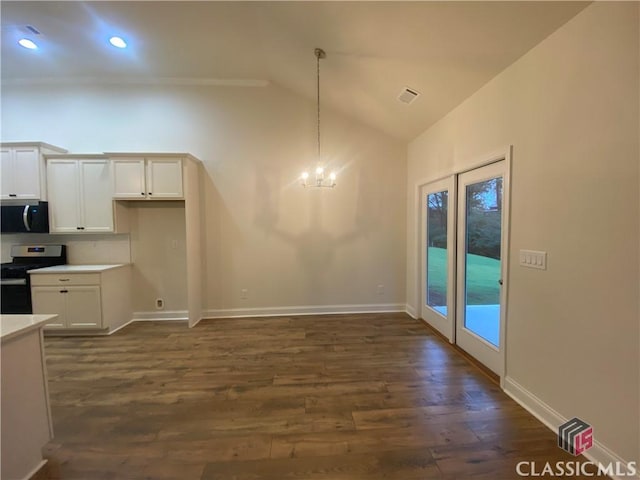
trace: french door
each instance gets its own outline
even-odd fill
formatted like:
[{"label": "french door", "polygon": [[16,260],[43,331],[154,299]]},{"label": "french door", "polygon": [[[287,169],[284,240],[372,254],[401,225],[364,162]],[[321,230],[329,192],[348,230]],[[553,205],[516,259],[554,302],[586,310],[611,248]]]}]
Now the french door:
[{"label": "french door", "polygon": [[422,210],[421,247],[421,317],[450,340],[500,376],[504,371],[505,309],[504,283],[506,268],[504,258],[507,228],[508,184],[507,160],[505,155],[504,159],[422,187],[421,196]]},{"label": "french door", "polygon": [[498,375],[502,375],[504,366],[504,300],[503,289],[504,277],[503,247],[505,236],[505,191],[505,160],[460,174],[458,178],[457,260],[456,333],[456,343],[462,348]]}]

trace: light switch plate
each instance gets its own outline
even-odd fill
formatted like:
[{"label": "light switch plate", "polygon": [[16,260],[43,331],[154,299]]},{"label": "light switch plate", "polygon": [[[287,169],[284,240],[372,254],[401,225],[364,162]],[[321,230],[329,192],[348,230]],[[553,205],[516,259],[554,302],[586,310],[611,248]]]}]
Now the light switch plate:
[{"label": "light switch plate", "polygon": [[520,250],[519,259],[521,266],[531,268],[546,270],[547,258],[547,253],[543,251],[524,250]]}]

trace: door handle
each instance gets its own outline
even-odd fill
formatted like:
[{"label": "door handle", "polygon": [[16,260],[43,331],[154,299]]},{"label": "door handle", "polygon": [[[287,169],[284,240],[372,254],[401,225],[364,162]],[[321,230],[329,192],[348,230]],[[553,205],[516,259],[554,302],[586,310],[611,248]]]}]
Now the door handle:
[{"label": "door handle", "polygon": [[31,230],[28,219],[29,210],[30,206],[29,205],[25,205],[22,216],[24,225],[27,232],[30,232]]},{"label": "door handle", "polygon": [[60,290],[60,293],[68,293],[68,290]]},{"label": "door handle", "polygon": [[503,280],[501,279],[498,280],[499,285],[503,286],[501,285],[503,285]]}]

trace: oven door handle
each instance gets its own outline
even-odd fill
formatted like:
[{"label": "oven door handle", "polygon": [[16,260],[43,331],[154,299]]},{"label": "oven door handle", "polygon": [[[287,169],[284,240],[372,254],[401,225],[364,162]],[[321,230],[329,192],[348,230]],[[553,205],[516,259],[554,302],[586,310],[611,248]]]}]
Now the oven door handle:
[{"label": "oven door handle", "polygon": [[11,285],[25,285],[27,284],[27,280],[23,278],[24,279],[0,279],[0,285],[4,286]]},{"label": "oven door handle", "polygon": [[22,216],[24,225],[27,232],[31,232],[31,227],[29,223],[29,211],[30,205],[25,205]]}]

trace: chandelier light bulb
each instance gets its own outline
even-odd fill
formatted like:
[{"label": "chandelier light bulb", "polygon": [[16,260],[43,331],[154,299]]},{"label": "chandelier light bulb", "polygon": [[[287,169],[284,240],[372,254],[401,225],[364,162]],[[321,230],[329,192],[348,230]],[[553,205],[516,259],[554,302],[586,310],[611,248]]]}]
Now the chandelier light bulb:
[{"label": "chandelier light bulb", "polygon": [[317,167],[315,173],[316,171],[316,175],[322,175],[324,172],[324,168],[322,167]]},{"label": "chandelier light bulb", "polygon": [[330,180],[335,181],[337,176],[335,172],[331,172],[330,176]]},{"label": "chandelier light bulb", "polygon": [[304,180],[307,180],[309,176],[308,171],[307,173],[306,171],[301,174],[301,178]]}]

